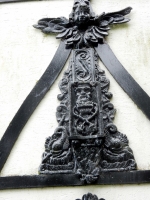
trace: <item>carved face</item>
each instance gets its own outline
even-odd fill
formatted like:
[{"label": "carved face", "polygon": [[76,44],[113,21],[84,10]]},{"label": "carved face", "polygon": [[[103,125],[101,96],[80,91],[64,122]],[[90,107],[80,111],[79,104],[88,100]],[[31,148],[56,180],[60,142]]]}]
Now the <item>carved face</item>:
[{"label": "carved face", "polygon": [[84,24],[88,22],[90,18],[90,12],[89,1],[87,0],[76,0],[74,4],[73,11],[73,19],[75,23],[76,21],[76,24]]},{"label": "carved face", "polygon": [[80,84],[82,85],[78,85],[78,86],[75,91],[76,91],[77,101],[90,101],[91,97],[91,87],[87,84]]},{"label": "carved face", "polygon": [[74,21],[79,24],[84,24],[88,22],[90,18],[90,11],[88,7],[81,7],[81,6],[77,8],[74,14]]}]

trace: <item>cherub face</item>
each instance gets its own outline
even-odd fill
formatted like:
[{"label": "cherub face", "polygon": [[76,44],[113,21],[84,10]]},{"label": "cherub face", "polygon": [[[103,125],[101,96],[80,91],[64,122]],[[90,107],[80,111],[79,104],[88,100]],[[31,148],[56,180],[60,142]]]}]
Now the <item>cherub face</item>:
[{"label": "cherub face", "polygon": [[84,24],[88,22],[90,18],[90,12],[89,8],[84,6],[85,7],[80,7],[76,8],[74,15],[74,21],[78,23],[79,24]]},{"label": "cherub face", "polygon": [[80,85],[76,88],[75,92],[76,90],[77,101],[90,101],[91,95],[91,87],[87,84],[82,84],[84,85]]}]

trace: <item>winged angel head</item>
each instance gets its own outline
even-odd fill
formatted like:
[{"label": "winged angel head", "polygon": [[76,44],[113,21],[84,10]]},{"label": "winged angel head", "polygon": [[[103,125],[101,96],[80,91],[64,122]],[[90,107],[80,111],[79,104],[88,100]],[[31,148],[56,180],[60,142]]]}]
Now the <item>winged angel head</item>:
[{"label": "winged angel head", "polygon": [[131,19],[125,18],[125,15],[129,14],[132,8],[128,7],[120,11],[110,13],[106,13],[104,12],[100,15],[99,16],[95,15],[92,9],[90,4],[90,0],[75,0],[74,3],[72,11],[69,17],[69,20],[64,17],[52,18],[45,18],[38,20],[38,24],[34,25],[33,24],[34,28],[41,29],[43,33],[44,33],[48,34],[53,33],[57,34],[56,38],[58,39],[62,39],[66,41],[66,46],[68,47],[77,48],[90,47],[97,46],[98,43],[103,43],[105,38],[108,34],[108,30],[110,29],[110,25],[117,24],[125,23],[129,21]]}]

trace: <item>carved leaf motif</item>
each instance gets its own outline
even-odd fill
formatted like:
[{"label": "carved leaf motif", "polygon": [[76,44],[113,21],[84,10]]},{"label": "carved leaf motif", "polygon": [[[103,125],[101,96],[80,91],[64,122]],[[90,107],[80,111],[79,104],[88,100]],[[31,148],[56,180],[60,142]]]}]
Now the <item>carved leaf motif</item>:
[{"label": "carved leaf motif", "polygon": [[77,43],[81,38],[80,34],[78,33],[77,32],[77,31],[70,30],[66,36],[66,38],[69,38],[66,40],[66,44],[69,46]]},{"label": "carved leaf motif", "polygon": [[71,29],[73,28],[69,29],[69,31],[67,35],[67,38],[71,37],[73,34],[73,30]]},{"label": "carved leaf motif", "polygon": [[99,27],[99,29],[103,31],[107,31],[110,30],[110,27]]},{"label": "carved leaf motif", "polygon": [[98,27],[94,27],[94,28],[97,32],[98,33],[101,35],[106,36],[108,35],[107,30],[106,31],[101,29]]},{"label": "carved leaf motif", "polygon": [[81,37],[80,34],[76,34],[74,37],[74,41],[76,42],[80,40]]},{"label": "carved leaf motif", "polygon": [[93,28],[93,33],[100,41],[100,39],[103,40],[103,36],[101,36],[101,34],[95,31],[97,30]]},{"label": "carved leaf motif", "polygon": [[67,33],[68,35],[69,29],[66,29],[66,30],[56,36],[57,40],[58,39],[66,37]]},{"label": "carved leaf motif", "polygon": [[128,145],[128,140],[127,136],[119,132],[118,132],[120,140],[127,145]]},{"label": "carved leaf motif", "polygon": [[118,22],[114,21],[114,24],[118,24],[125,23],[130,21],[131,20],[127,18],[121,21],[116,21]]},{"label": "carved leaf motif", "polygon": [[88,30],[87,30],[84,35],[84,39],[87,43],[91,42],[94,43],[98,43],[98,40],[95,36],[92,31],[92,29]]},{"label": "carved leaf motif", "polygon": [[74,41],[73,37],[72,37],[68,39],[67,38],[66,43],[68,45],[72,45]]}]

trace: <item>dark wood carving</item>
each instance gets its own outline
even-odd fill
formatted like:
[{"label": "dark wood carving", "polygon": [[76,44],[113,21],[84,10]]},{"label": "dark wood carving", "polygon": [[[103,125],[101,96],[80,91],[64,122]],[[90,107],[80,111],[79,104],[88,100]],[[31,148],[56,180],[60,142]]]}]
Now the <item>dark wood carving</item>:
[{"label": "dark wood carving", "polygon": [[[54,173],[56,174],[42,175],[32,175],[34,176],[29,175],[19,176],[0,177],[0,190],[9,189],[14,189],[19,188],[17,189],[26,188],[37,188],[62,186],[83,186],[83,182],[79,179],[78,175],[74,174],[58,174]],[[146,184],[150,183],[150,170],[133,170],[135,171],[131,171],[117,172],[119,171],[113,172],[100,172],[98,180],[93,184],[98,185],[114,185],[135,184]]]},{"label": "dark wood carving", "polygon": [[[57,18],[46,18],[39,20],[34,27],[41,30],[44,33],[49,34],[53,33],[57,34],[56,38],[62,40],[60,45],[52,61],[43,75],[31,92],[27,97],[10,124],[0,142],[0,170],[2,169],[13,146],[24,126],[40,102],[52,85],[63,67],[71,51],[70,64],[59,85],[61,93],[58,97],[60,104],[56,112],[58,126],[52,135],[47,138],[45,142],[45,150],[42,156],[42,161],[39,168],[40,176],[6,177],[0,177],[1,184],[0,189],[54,186],[91,184],[91,183],[100,184],[150,183],[150,171],[136,171],[136,163],[126,135],[120,133],[113,122],[116,110],[111,102],[112,95],[109,91],[109,81],[104,72],[98,65],[98,56],[123,89],[146,115],[150,120],[150,98],[123,67],[117,59],[105,41],[107,35],[111,25],[125,23],[130,20],[124,16],[130,13],[132,7],[129,7],[117,12],[107,13],[103,13],[99,16],[95,15],[90,4],[90,0],[75,0],[72,11],[69,17],[69,20],[63,17]],[[129,85],[133,86],[131,92]]]},{"label": "dark wood carving", "polygon": [[63,17],[59,18],[46,18],[39,20],[37,25],[34,25],[35,28],[40,29],[46,34],[53,33],[57,34],[57,39],[64,39],[66,44],[66,48],[73,48],[69,68],[65,73],[59,85],[61,92],[61,94],[57,96],[60,101],[60,105],[57,109],[57,120],[59,124],[53,135],[47,138],[45,144],[45,151],[42,157],[42,162],[39,169],[39,174],[68,173],[74,173],[78,175],[83,183],[91,183],[97,180],[101,171],[119,171],[136,170],[136,163],[134,159],[133,153],[128,144],[128,140],[126,136],[118,131],[116,126],[113,123],[114,116],[116,111],[113,105],[110,101],[112,94],[108,91],[109,87],[109,80],[106,78],[105,73],[98,65],[98,56],[93,47],[97,46],[100,43],[104,43],[104,37],[108,35],[108,31],[111,24],[124,23],[130,20],[124,17],[124,16],[130,13],[131,9],[130,7],[120,11],[112,13],[103,13],[99,16],[95,16],[91,8],[89,0],[75,0],[72,12],[69,17],[69,20]]},{"label": "dark wood carving", "polygon": [[57,96],[61,103],[57,110],[56,116],[59,124],[52,136],[47,138],[45,144],[45,151],[42,157],[42,164],[40,165],[39,172],[41,174],[66,173],[77,173],[83,182],[91,183],[97,180],[101,171],[119,171],[136,170],[136,163],[134,159],[133,153],[128,144],[128,140],[126,136],[118,131],[116,126],[113,123],[116,111],[113,105],[110,101],[112,95],[109,91],[109,80],[106,78],[105,73],[98,65],[98,57],[95,51],[91,48],[86,48],[82,49],[73,49],[69,68],[65,73],[59,85],[61,92],[61,94]]},{"label": "dark wood carving", "polygon": [[108,35],[108,30],[110,29],[110,25],[114,24],[118,24],[125,23],[129,21],[129,19],[124,17],[125,15],[129,14],[132,8],[128,7],[120,11],[111,13],[103,13],[99,16],[95,16],[95,15],[91,8],[90,4],[90,0],[75,0],[73,8],[71,13],[69,16],[69,20],[64,17],[54,18],[44,18],[40,20],[39,20],[37,25],[34,25],[35,28],[40,29],[43,31],[41,32],[48,34],[53,33],[57,34],[56,38],[59,39],[65,39],[66,43],[66,47],[70,47],[74,48],[81,49],[85,47],[93,47],[98,45],[98,43],[102,43],[104,42],[104,38]]}]

